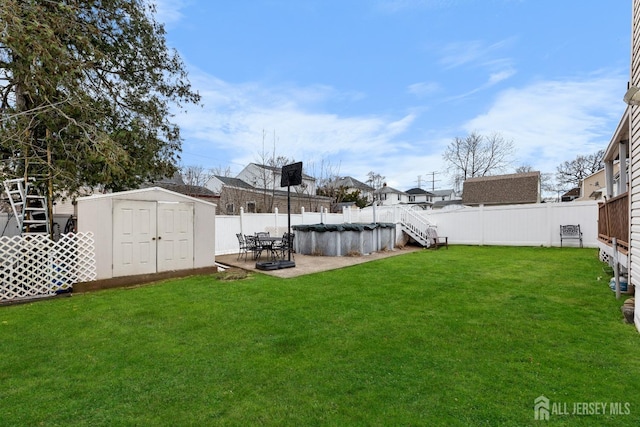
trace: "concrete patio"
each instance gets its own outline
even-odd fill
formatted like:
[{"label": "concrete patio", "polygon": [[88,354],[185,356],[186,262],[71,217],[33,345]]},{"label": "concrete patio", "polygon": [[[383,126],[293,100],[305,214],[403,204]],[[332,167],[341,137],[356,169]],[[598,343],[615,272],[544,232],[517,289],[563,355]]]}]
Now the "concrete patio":
[{"label": "concrete patio", "polygon": [[[244,255],[239,261],[237,254],[220,255],[216,256],[216,262],[226,266],[235,267],[254,272],[267,274],[283,278],[289,278],[324,271],[346,267],[375,260],[409,253],[424,249],[417,246],[406,246],[404,247],[391,250],[376,252],[366,255],[333,257],[325,256],[317,256],[297,254],[292,254],[291,260],[295,262],[295,267],[275,270],[258,270],[256,267],[256,260],[252,259],[250,253],[245,261]],[[267,257],[263,256],[259,261],[268,261]]]}]

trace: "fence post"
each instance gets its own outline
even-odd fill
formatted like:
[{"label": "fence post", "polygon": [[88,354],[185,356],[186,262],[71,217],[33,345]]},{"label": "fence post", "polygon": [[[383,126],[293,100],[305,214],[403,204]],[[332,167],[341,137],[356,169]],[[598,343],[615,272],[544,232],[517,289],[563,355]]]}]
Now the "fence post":
[{"label": "fence post", "polygon": [[551,203],[547,203],[546,206],[545,212],[547,217],[546,220],[547,227],[548,231],[547,244],[548,247],[552,247],[553,243],[553,239],[554,231],[551,225],[552,220]]},{"label": "fence post", "polygon": [[485,229],[484,208],[484,204],[479,204],[480,222],[481,233],[480,240],[480,246],[484,246],[485,234]]},{"label": "fence post", "polygon": [[615,287],[616,299],[620,299],[621,294],[620,285],[620,272],[618,256],[617,243],[617,238],[613,236],[612,241],[613,260],[614,266],[614,273]]},{"label": "fence post", "polygon": [[274,207],[274,213],[275,219],[274,217],[275,232],[273,233],[278,234],[279,234],[278,227],[278,221],[279,211],[278,207]]},{"label": "fence post", "polygon": [[244,229],[244,211],[243,207],[240,207],[239,216],[240,214],[240,233],[244,235],[245,234]]},{"label": "fence post", "polygon": [[301,224],[306,224],[305,219],[305,209],[303,206],[300,208],[301,212]]}]

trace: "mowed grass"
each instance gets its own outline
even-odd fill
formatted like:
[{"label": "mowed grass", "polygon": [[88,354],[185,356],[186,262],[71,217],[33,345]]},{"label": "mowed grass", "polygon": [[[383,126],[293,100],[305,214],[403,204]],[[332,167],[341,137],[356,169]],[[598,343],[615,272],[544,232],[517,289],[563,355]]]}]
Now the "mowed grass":
[{"label": "mowed grass", "polygon": [[541,394],[572,412],[574,402],[621,402],[629,408],[628,414],[551,414],[549,425],[640,425],[639,335],[634,327],[623,322],[619,302],[610,291],[595,249],[486,247],[451,246],[449,250],[420,251],[342,269],[290,279],[255,274],[241,280],[219,280],[219,276],[199,276],[131,289],[103,291],[60,299],[0,308],[0,425],[110,425],[324,425],[517,426],[542,424],[534,419],[534,400]]}]

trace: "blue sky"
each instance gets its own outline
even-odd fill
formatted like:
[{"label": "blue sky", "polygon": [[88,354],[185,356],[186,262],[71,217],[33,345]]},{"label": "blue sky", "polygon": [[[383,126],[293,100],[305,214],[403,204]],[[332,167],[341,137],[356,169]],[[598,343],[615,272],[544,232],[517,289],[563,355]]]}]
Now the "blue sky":
[{"label": "blue sky", "polygon": [[177,49],[186,65],[193,87],[202,95],[202,106],[189,106],[187,112],[178,112],[174,119],[181,127],[183,138],[182,166],[229,167],[234,175],[250,162],[258,162],[274,153],[305,162],[306,173],[348,175],[364,181],[371,170],[385,177],[389,185],[403,191],[421,184],[424,189],[451,187],[442,153],[454,137],[463,137],[474,131],[488,135],[496,132],[515,143],[513,168],[526,164],[544,173],[553,172],[562,162],[606,147],[624,111],[623,97],[629,77],[631,1],[621,0],[158,0],[158,19],[166,25],[168,46]]}]

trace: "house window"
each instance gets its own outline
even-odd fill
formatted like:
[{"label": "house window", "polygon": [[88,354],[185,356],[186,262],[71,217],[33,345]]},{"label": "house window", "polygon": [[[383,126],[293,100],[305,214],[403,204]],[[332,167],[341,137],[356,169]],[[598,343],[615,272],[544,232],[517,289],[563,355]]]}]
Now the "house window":
[{"label": "house window", "polygon": [[415,202],[415,196],[410,196],[409,199],[410,202]]},{"label": "house window", "polygon": [[399,200],[401,200],[401,196],[399,193],[397,196],[397,200],[401,201]]},{"label": "house window", "polygon": [[229,215],[233,215],[235,212],[235,208],[233,203],[228,203],[226,206],[226,214]]},{"label": "house window", "polygon": [[256,202],[247,202],[247,213],[256,213]]}]

